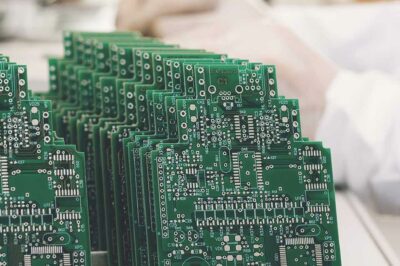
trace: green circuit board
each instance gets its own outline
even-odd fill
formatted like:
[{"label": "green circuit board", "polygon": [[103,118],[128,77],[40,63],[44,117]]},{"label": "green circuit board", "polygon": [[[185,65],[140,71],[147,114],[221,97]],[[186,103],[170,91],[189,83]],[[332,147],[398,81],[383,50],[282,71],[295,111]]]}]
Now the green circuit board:
[{"label": "green circuit board", "polygon": [[312,141],[302,136],[298,101],[280,96],[278,92],[275,67],[201,50],[184,49],[174,44],[164,44],[156,39],[143,37],[136,33],[108,33],[66,32],[64,36],[65,57],[50,59],[50,91],[39,97],[53,100],[53,121],[57,134],[69,144],[76,144],[79,151],[85,152],[86,175],[90,222],[91,250],[107,250],[109,266],[120,265],[282,265],[341,265],[330,151],[317,141]]},{"label": "green circuit board", "polygon": [[65,144],[63,140],[57,137],[53,129],[52,119],[53,115],[51,102],[32,95],[28,87],[26,66],[10,62],[8,57],[0,55],[0,121],[2,128],[0,134],[0,266],[40,266],[44,265],[85,266],[91,266],[87,194],[83,153],[78,153],[74,145]]}]

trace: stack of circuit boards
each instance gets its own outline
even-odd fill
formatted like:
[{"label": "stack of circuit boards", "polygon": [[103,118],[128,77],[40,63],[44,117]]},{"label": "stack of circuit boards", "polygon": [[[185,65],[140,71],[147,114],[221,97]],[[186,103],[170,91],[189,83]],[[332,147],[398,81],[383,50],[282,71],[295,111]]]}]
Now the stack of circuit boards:
[{"label": "stack of circuit boards", "polygon": [[91,249],[108,251],[108,265],[266,265],[340,265],[340,256],[330,153],[320,142],[314,142],[302,137],[298,102],[278,96],[275,67],[201,50],[185,49],[134,33],[108,33],[66,32],[64,36],[65,57],[50,59],[50,91],[38,97],[53,100],[52,123],[57,133],[66,143],[77,145],[77,149],[85,153],[86,181],[89,209]]},{"label": "stack of circuit boards", "polygon": [[90,249],[88,211],[84,162],[84,157],[82,153],[78,153],[74,145],[66,145],[62,139],[56,137],[52,123],[53,115],[51,102],[34,96],[28,88],[27,77],[27,70],[25,66],[10,62],[8,57],[0,55],[0,121],[1,125],[0,136],[0,266],[32,266],[44,265],[85,266],[90,265]]}]

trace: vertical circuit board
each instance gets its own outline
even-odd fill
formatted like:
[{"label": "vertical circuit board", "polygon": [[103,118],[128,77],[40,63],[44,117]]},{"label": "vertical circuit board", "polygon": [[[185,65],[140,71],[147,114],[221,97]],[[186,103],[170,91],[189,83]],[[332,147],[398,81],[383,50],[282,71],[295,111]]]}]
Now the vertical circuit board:
[{"label": "vertical circuit board", "polygon": [[86,174],[90,222],[91,249],[108,251],[108,265],[264,265],[301,265],[334,266],[341,265],[335,202],[335,195],[330,152],[321,142],[309,140],[302,135],[298,101],[279,96],[275,67],[198,49],[185,49],[134,33],[106,33],[66,32],[64,36],[65,57],[50,59],[50,92],[39,97],[53,100],[52,120],[56,131],[68,144],[75,144],[85,155]]},{"label": "vertical circuit board", "polygon": [[48,100],[43,100],[33,95],[28,88],[26,67],[9,61],[8,57],[0,56],[0,121],[2,129],[0,135],[0,265],[19,266],[59,265],[70,266],[91,266],[90,260],[87,194],[84,165],[84,157],[82,153],[77,152],[74,146],[65,144],[63,140],[57,137],[53,129],[52,116],[52,103]]}]

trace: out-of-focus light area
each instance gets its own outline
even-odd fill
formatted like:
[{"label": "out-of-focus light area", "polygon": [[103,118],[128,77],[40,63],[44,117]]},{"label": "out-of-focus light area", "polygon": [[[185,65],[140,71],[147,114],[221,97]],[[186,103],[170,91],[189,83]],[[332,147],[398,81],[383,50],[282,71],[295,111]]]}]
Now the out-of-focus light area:
[{"label": "out-of-focus light area", "polygon": [[0,53],[8,55],[16,62],[27,64],[31,89],[38,91],[47,90],[48,71],[47,56],[62,55],[61,35],[64,29],[85,31],[139,30],[146,35],[156,36],[170,43],[177,43],[189,48],[202,48],[264,63],[277,65],[278,85],[281,95],[300,99],[303,134],[322,141],[332,149],[334,177],[339,187],[337,193],[337,204],[343,265],[397,265],[400,255],[400,121],[398,117],[400,94],[400,1],[345,0],[119,0],[0,0]]},{"label": "out-of-focus light area", "polygon": [[[118,4],[118,0],[2,0],[0,3],[0,38],[20,38],[32,40],[49,40],[60,39],[58,32],[64,29],[97,30],[111,30],[115,28],[115,17]],[[296,6],[301,7],[362,3],[390,2],[390,0],[289,0],[271,0],[266,2],[273,6],[281,7],[282,6]],[[141,3],[146,1],[137,1]]]},{"label": "out-of-focus light area", "polygon": [[0,3],[0,36],[3,38],[19,38],[29,40],[50,40],[61,39],[59,32],[66,28],[70,29],[105,30],[110,30],[114,29],[116,1],[112,0],[2,0]]}]

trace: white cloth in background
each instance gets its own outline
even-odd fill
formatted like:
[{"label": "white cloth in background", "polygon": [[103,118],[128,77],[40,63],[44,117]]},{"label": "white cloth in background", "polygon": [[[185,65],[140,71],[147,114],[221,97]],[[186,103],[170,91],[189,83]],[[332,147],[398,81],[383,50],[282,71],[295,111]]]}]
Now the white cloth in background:
[{"label": "white cloth in background", "polygon": [[321,139],[327,147],[331,147],[333,157],[334,175],[335,179],[347,184],[367,201],[372,202],[383,212],[400,214],[400,155],[399,151],[400,143],[400,104],[400,84],[390,76],[377,71],[370,71],[357,74],[349,71],[341,71],[331,85],[327,94],[327,107],[320,123],[316,139]]},{"label": "white cloth in background", "polygon": [[400,214],[400,78],[400,37],[397,33],[400,26],[400,2],[393,3],[326,7],[288,8],[278,7],[278,18],[291,28],[311,45],[316,48],[340,66],[351,71],[341,71],[329,88],[327,95],[327,107],[318,129],[317,138],[322,140],[332,150],[335,179],[346,183],[367,201],[373,201],[382,212]]},{"label": "white cloth in background", "polygon": [[400,2],[398,1],[384,3],[340,5],[330,6],[308,6],[304,7],[286,6],[278,6],[274,8],[274,16],[297,33],[304,40],[309,44],[327,56],[340,66],[349,70],[360,71],[378,70],[396,77],[400,79],[400,37],[397,33],[400,26]]}]

